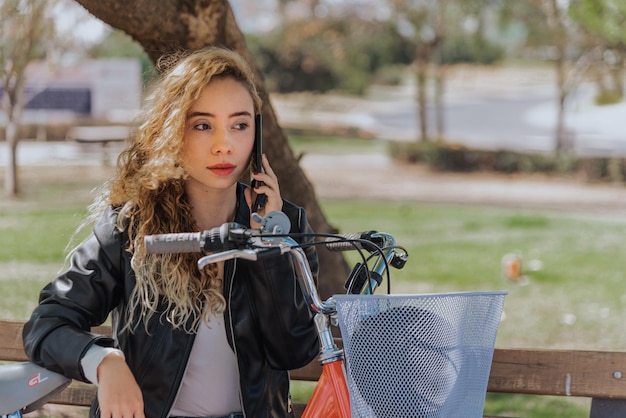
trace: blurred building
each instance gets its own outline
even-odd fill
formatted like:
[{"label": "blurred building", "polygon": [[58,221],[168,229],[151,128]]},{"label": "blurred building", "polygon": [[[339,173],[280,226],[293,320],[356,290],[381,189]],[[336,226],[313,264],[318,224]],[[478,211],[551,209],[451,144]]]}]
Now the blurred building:
[{"label": "blurred building", "polygon": [[45,62],[33,62],[27,67],[25,95],[26,103],[23,122],[39,123],[61,119],[84,118],[117,123],[124,123],[133,119],[140,105],[142,94],[140,61],[136,59],[111,59],[83,60],[73,65],[53,66]]}]

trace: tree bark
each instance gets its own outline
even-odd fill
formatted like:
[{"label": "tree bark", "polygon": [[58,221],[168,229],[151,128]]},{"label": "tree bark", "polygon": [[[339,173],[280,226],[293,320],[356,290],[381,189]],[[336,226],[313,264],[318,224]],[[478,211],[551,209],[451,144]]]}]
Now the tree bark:
[{"label": "tree bark", "polygon": [[6,125],[5,134],[7,145],[9,150],[8,154],[7,169],[5,175],[5,192],[8,198],[15,198],[19,192],[17,174],[17,155],[18,133],[18,124],[13,120],[9,120]]},{"label": "tree bark", "polygon": [[[303,172],[288,144],[286,136],[279,125],[265,85],[264,77],[258,69],[247,47],[244,36],[237,24],[229,3],[225,0],[132,0],[75,0],[96,17],[111,26],[125,32],[140,44],[155,63],[163,55],[181,49],[196,49],[210,45],[220,45],[236,51],[244,57],[253,67],[257,78],[257,86],[264,103],[262,111],[263,119],[264,150],[280,180],[281,190],[284,197],[305,207],[310,223],[316,232],[325,233],[336,232],[335,228],[328,224],[319,205],[312,185]],[[342,291],[344,281],[349,271],[347,264],[341,254],[320,250],[320,293],[323,298]]]},{"label": "tree bark", "polygon": [[4,103],[6,110],[7,121],[5,131],[6,142],[9,150],[8,154],[7,169],[5,180],[5,192],[8,198],[14,198],[18,196],[20,190],[18,178],[17,150],[19,139],[19,130],[22,113],[24,106],[25,73],[23,69],[10,73],[4,83],[3,87],[5,92]]},{"label": "tree bark", "polygon": [[[16,197],[20,191],[18,178],[17,159],[17,148],[19,140],[19,128],[21,124],[21,117],[25,105],[24,98],[24,92],[26,80],[25,72],[28,65],[38,54],[38,48],[42,41],[49,33],[49,29],[52,22],[45,17],[49,1],[43,0],[31,0],[26,2],[20,2],[20,7],[13,9],[11,5],[0,2],[2,26],[0,33],[1,42],[7,45],[0,53],[0,88],[3,92],[0,98],[5,111],[7,120],[5,131],[8,153],[7,170],[5,180],[5,192],[9,198]],[[23,14],[20,8],[26,8],[29,12]]]},{"label": "tree bark", "polygon": [[427,93],[428,61],[418,53],[415,60],[414,65],[415,66],[416,86],[417,115],[419,123],[419,133],[418,142],[425,142],[429,140],[428,133],[428,119],[427,104],[428,104]]},{"label": "tree bark", "polygon": [[565,59],[563,56],[564,53],[559,52],[559,56],[556,61],[557,83],[558,94],[557,109],[557,117],[555,135],[555,149],[556,155],[562,155],[564,152],[569,151],[570,145],[567,136],[566,138],[565,115],[565,109],[568,93],[565,85],[566,83],[566,64]]}]

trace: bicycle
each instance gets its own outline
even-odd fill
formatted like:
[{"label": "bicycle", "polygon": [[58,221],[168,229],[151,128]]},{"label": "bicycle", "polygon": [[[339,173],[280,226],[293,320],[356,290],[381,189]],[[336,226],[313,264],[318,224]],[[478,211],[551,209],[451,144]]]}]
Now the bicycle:
[{"label": "bicycle", "polygon": [[[202,269],[210,264],[238,258],[253,261],[266,257],[288,254],[292,259],[300,287],[307,303],[315,315],[314,320],[319,335],[320,347],[319,359],[322,369],[321,375],[301,418],[323,417],[328,418],[344,418],[351,417],[348,387],[346,381],[344,367],[344,353],[335,343],[331,326],[337,323],[337,308],[333,297],[323,302],[319,295],[303,247],[294,240],[294,235],[285,234],[289,229],[289,220],[280,212],[272,212],[264,218],[256,218],[263,225],[260,231],[247,229],[232,223],[203,233],[183,234],[163,234],[146,238],[146,248],[148,252],[166,253],[202,250],[211,253],[198,259],[198,267]],[[323,245],[331,251],[355,250],[369,252],[369,257],[362,256],[362,262],[356,264],[345,284],[348,294],[373,294],[382,282],[384,274],[389,272],[389,267],[403,268],[408,258],[408,251],[396,244],[393,235],[372,231],[362,233],[342,234],[313,234],[326,240],[315,242],[311,245]],[[373,268],[367,267],[373,260]]]},{"label": "bicycle", "polygon": [[[451,415],[438,415],[447,399],[452,395],[465,360],[459,353],[457,340],[453,341],[447,331],[451,326],[429,306],[398,304],[393,295],[383,302],[387,307],[357,313],[359,321],[352,331],[344,328],[341,307],[344,302],[363,305],[363,300],[373,300],[375,291],[387,278],[387,292],[390,293],[390,267],[402,269],[408,260],[408,251],[395,243],[393,235],[374,231],[346,234],[314,234],[317,240],[307,245],[323,245],[334,251],[356,250],[360,255],[361,261],[356,263],[345,284],[347,295],[335,295],[323,301],[320,297],[303,248],[288,232],[290,228],[289,221],[281,212],[272,212],[263,218],[257,217],[263,228],[249,229],[233,222],[214,229],[197,233],[160,234],[146,237],[146,250],[153,253],[196,252],[207,253],[198,260],[200,270],[210,264],[235,259],[254,260],[288,254],[291,258],[300,287],[307,303],[312,310],[320,342],[319,360],[322,372],[304,411],[302,418],[347,418],[353,416],[411,416],[430,417]],[[392,360],[375,369],[372,361],[379,353],[369,351],[367,347],[350,351],[352,355],[346,356],[350,339],[343,332],[348,332],[351,337],[375,339],[380,330],[384,330],[395,317],[400,318],[404,328],[404,318],[410,317],[413,323],[401,332],[411,337],[402,341],[391,335],[382,335],[393,346],[388,349],[403,348],[395,355],[391,355]],[[389,415],[389,398],[397,395],[384,388],[377,388],[371,376],[372,372],[376,375],[392,382],[401,399],[394,415]],[[414,369],[417,364],[418,369],[434,367],[435,371],[421,370],[426,379],[417,383],[412,376],[402,378],[400,369],[406,366]],[[424,326],[443,330],[443,338],[437,332],[435,338],[425,339],[417,336],[415,330]],[[331,330],[339,325],[344,341],[344,348],[338,348]],[[4,405],[2,383],[5,366],[0,366],[0,405]],[[18,407],[15,417],[34,409],[33,404]],[[428,360],[408,365],[405,359],[417,356]],[[483,385],[476,389],[483,399],[486,389],[486,378]],[[346,308],[343,315],[353,315],[358,309]],[[70,382],[59,381],[56,394]],[[43,398],[35,399],[39,406],[43,405]],[[21,372],[20,378],[27,378],[28,373]],[[502,304],[496,303],[495,311],[502,308]],[[45,400],[54,395],[50,392],[45,395]],[[7,413],[0,406],[0,416]],[[39,373],[52,373],[47,371],[34,369]],[[490,366],[491,356],[485,356]],[[484,364],[481,371],[484,376]]]}]

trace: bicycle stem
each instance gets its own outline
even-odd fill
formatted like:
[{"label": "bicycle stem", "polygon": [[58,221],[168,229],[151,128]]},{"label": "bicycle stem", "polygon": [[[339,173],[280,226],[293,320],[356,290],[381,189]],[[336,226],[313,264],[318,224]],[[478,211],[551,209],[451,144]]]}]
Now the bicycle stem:
[{"label": "bicycle stem", "polygon": [[296,271],[296,276],[301,287],[306,301],[309,307],[315,312],[328,315],[336,313],[336,303],[331,299],[326,301],[322,301],[318,294],[317,290],[307,257],[301,248],[293,247],[289,250],[289,254],[294,260],[293,264]]},{"label": "bicycle stem", "polygon": [[320,343],[319,362],[322,365],[336,361],[343,361],[344,357],[343,350],[337,347],[334,341],[331,329],[331,323],[332,319],[336,314],[336,302],[331,298],[323,302],[318,294],[308,260],[304,252],[301,248],[292,248],[288,251],[294,262],[293,264],[296,271],[296,276],[306,301],[311,309],[316,312],[314,319],[315,325],[317,329]]},{"label": "bicycle stem", "polygon": [[318,333],[320,345],[319,358],[318,356],[319,363],[323,365],[329,363],[336,361],[344,361],[344,355],[343,350],[336,345],[331,331],[330,321],[331,321],[330,315],[319,313],[314,316],[314,320]]},{"label": "bicycle stem", "polygon": [[[335,344],[331,329],[331,322],[334,316],[336,318],[336,303],[332,297],[325,301],[322,301],[318,293],[307,258],[303,250],[298,247],[291,247],[288,253],[292,257],[297,279],[301,288],[306,301],[311,309],[316,312],[314,320],[319,335],[320,347],[319,361],[322,365],[336,361],[343,361],[344,357],[343,351]],[[383,250],[384,262],[381,256],[374,265],[373,272],[382,275],[394,257],[394,250],[395,240],[393,236],[383,233],[376,233],[376,236],[382,240],[382,248],[387,248]],[[366,292],[374,291],[378,283],[373,279],[370,287],[366,287]]]}]

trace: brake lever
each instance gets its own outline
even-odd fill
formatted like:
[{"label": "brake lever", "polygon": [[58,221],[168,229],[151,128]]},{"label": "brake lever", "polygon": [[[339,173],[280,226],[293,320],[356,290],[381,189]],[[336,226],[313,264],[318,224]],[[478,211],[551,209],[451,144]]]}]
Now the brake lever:
[{"label": "brake lever", "polygon": [[257,251],[252,249],[247,249],[241,250],[235,249],[222,252],[207,255],[200,258],[197,263],[199,269],[204,269],[207,265],[232,259],[236,259],[238,258],[247,260],[254,261],[258,259],[257,255],[258,255]]},{"label": "brake lever", "polygon": [[199,269],[202,269],[208,265],[214,263],[225,261],[232,259],[242,259],[252,261],[256,261],[263,258],[281,255],[289,251],[292,246],[283,239],[277,240],[265,238],[261,236],[253,236],[249,242],[255,244],[254,248],[242,249],[235,249],[209,254],[200,258],[197,263]]}]

